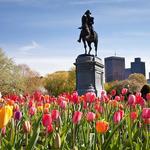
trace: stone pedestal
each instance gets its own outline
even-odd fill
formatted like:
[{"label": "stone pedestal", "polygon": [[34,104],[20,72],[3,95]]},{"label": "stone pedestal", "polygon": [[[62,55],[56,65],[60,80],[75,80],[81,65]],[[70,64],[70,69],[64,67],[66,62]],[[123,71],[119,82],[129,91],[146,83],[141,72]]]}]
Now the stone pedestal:
[{"label": "stone pedestal", "polygon": [[92,55],[83,54],[78,56],[75,63],[76,69],[76,90],[77,90],[79,95],[82,95],[88,92],[95,92],[97,96],[100,96],[100,92],[103,87],[103,70],[104,66],[101,59],[93,55]]}]

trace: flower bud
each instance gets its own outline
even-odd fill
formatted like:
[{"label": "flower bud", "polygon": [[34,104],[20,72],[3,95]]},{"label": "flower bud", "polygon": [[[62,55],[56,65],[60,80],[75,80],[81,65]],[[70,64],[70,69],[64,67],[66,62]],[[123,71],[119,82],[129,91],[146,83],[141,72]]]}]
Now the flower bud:
[{"label": "flower bud", "polygon": [[76,146],[74,146],[72,150],[78,150],[78,147]]},{"label": "flower bud", "polygon": [[60,128],[59,127],[61,126],[62,122],[60,115],[56,121],[56,127]]},{"label": "flower bud", "polygon": [[31,125],[29,121],[25,121],[23,125],[24,132],[26,133],[30,133],[31,131]]},{"label": "flower bud", "polygon": [[3,127],[1,130],[2,137],[3,136],[5,136],[6,132],[6,127]]},{"label": "flower bud", "polygon": [[54,141],[54,146],[56,149],[60,149],[61,145],[61,139],[59,133],[56,133],[56,135]]},{"label": "flower bud", "polygon": [[14,119],[16,120],[20,120],[22,117],[22,112],[18,111],[15,111],[14,114]]}]

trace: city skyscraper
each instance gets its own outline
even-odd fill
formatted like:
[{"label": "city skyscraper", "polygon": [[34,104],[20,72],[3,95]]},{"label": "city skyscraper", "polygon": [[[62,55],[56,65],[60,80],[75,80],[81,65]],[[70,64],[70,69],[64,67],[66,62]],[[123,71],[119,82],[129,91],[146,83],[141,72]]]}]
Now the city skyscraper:
[{"label": "city skyscraper", "polygon": [[124,77],[125,65],[125,58],[123,57],[111,56],[113,57],[109,57],[105,58],[105,80],[106,82],[110,82],[116,80],[122,80],[126,77]]},{"label": "city skyscraper", "polygon": [[145,62],[143,62],[142,63],[141,58],[135,58],[135,62],[131,62],[131,73],[140,73],[144,75],[145,77]]}]

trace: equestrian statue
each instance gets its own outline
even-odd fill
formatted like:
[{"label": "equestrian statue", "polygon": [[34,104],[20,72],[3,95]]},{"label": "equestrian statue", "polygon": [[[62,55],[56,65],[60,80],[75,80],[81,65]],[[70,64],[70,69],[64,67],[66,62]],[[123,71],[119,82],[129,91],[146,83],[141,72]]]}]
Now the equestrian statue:
[{"label": "equestrian statue", "polygon": [[[97,52],[98,40],[98,34],[94,31],[93,27],[94,21],[94,17],[91,16],[91,14],[90,10],[87,10],[82,17],[81,22],[82,20],[82,26],[77,29],[81,29],[80,35],[78,41],[80,43],[82,39],[83,45],[84,43],[85,54],[89,54],[90,54],[90,53],[92,49],[92,48],[91,44],[94,43],[95,49],[95,56],[97,56]],[[87,53],[87,44],[89,48],[89,52]]]}]

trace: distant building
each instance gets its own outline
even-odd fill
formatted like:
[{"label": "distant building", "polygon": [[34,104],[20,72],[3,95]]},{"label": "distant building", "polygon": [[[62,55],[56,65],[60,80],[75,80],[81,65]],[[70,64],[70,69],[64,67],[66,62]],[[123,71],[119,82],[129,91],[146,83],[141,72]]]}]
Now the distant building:
[{"label": "distant building", "polygon": [[149,73],[149,79],[147,79],[147,83],[150,84],[150,71]]},{"label": "distant building", "polygon": [[120,57],[112,56],[113,57],[109,57],[105,58],[105,78],[106,82],[110,82],[116,80],[122,80],[126,77],[124,77],[125,65],[125,59],[124,57]]},{"label": "distant building", "polygon": [[126,68],[124,74],[125,72],[124,76],[126,80],[127,79],[131,73],[131,68]]},{"label": "distant building", "polygon": [[145,77],[145,62],[141,62],[141,58],[135,58],[135,62],[131,62],[131,73],[140,73],[144,75]]}]

